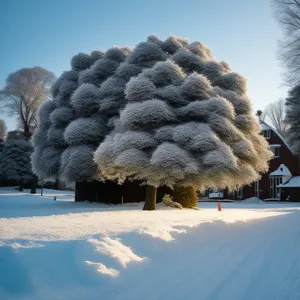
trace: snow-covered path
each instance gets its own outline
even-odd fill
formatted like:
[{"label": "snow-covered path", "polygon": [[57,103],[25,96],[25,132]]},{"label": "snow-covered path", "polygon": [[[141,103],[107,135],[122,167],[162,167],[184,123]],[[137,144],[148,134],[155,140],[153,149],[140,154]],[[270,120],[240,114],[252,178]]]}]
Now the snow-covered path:
[{"label": "snow-covered path", "polygon": [[120,206],[108,206],[96,204],[67,202],[58,200],[71,200],[71,195],[60,195],[57,202],[52,201],[49,193],[43,197],[0,192],[0,254],[0,299],[101,299],[130,300],[139,299],[158,300],[162,299],[209,300],[261,299],[268,300],[300,299],[300,204],[249,204],[223,203],[223,212],[217,212],[216,203],[200,203],[201,210],[178,210],[165,208],[159,205],[157,212],[142,212],[140,204]]}]

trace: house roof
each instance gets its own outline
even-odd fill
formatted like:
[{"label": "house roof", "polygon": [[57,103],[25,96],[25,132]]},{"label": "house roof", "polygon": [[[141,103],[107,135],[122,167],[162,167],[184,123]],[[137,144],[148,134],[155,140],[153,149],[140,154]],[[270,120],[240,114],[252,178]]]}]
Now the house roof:
[{"label": "house roof", "polygon": [[271,127],[267,125],[267,124],[260,120],[261,129],[264,130],[272,130]]},{"label": "house roof", "polygon": [[281,176],[292,177],[292,175],[288,168],[283,164],[282,164],[278,167],[279,168],[268,175],[271,176]]},{"label": "house roof", "polygon": [[300,176],[294,176],[296,177],[292,177],[287,183],[278,185],[277,187],[287,188],[290,187],[300,187]]},{"label": "house roof", "polygon": [[293,153],[292,149],[291,148],[286,141],[278,131],[276,131],[276,129],[264,122],[265,121],[260,120],[259,121],[262,131],[268,130],[272,130],[283,142],[289,150]]}]

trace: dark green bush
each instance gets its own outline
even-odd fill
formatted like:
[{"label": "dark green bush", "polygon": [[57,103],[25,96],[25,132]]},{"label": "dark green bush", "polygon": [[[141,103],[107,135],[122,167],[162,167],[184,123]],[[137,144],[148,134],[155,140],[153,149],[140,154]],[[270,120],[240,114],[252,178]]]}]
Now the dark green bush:
[{"label": "dark green bush", "polygon": [[180,186],[175,186],[173,196],[173,201],[176,202],[180,203],[184,208],[190,208],[197,207],[197,201],[198,201],[197,197],[196,192],[192,187]]}]

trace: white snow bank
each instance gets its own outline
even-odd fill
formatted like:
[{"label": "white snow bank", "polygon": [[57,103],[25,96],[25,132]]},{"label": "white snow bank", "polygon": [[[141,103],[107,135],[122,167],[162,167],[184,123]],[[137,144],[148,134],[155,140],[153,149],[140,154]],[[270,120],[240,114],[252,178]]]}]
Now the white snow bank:
[{"label": "white snow bank", "polygon": [[247,204],[262,204],[265,202],[256,197],[251,197],[244,200],[241,200],[242,203]]},{"label": "white snow bank", "polygon": [[121,266],[125,268],[128,263],[132,261],[135,261],[140,262],[144,259],[133,253],[131,249],[121,243],[120,239],[112,239],[109,237],[104,237],[100,240],[99,240],[91,238],[88,239],[88,242],[92,244],[96,247],[96,251],[110,256],[117,259]]},{"label": "white snow bank", "polygon": [[100,263],[98,263],[90,261],[84,261],[89,265],[95,265],[97,266],[97,270],[99,273],[113,277],[117,277],[118,276],[120,272],[118,270],[111,268],[107,268],[104,264]]},{"label": "white snow bank", "polygon": [[222,212],[217,212],[217,203],[199,203],[200,210],[179,210],[165,207],[159,204],[157,211],[142,211],[142,204],[130,204],[122,206],[113,206],[97,204],[56,201],[43,197],[24,194],[7,196],[2,195],[0,190],[0,299],[15,300],[63,299],[68,300],[98,299],[111,300],[155,300],[166,299],[179,300],[220,299],[225,300],[246,299],[299,299],[300,291],[300,263],[299,259],[300,237],[300,203],[266,204],[249,203],[255,199],[244,202],[222,203]]}]

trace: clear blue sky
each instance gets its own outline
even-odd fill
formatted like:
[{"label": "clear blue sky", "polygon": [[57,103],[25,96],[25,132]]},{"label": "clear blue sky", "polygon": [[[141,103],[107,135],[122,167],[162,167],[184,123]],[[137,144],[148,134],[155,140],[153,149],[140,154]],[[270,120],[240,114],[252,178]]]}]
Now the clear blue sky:
[{"label": "clear blue sky", "polygon": [[[266,104],[286,95],[286,88],[282,86],[281,68],[276,57],[277,41],[281,35],[280,27],[272,16],[272,8],[269,0],[217,0],[211,1],[203,0],[72,0],[0,0],[0,88],[4,87],[7,75],[23,67],[41,66],[53,72],[58,76],[65,70],[69,69],[69,63],[72,56],[79,52],[90,52],[96,49],[107,49],[115,45],[124,46],[133,46],[139,42],[146,39],[148,35],[155,33],[163,40],[172,34],[187,38],[191,41],[200,40],[212,49],[214,56],[219,60],[224,60],[228,62],[232,70],[239,72],[248,79],[248,93],[251,99],[255,110],[264,108]],[[13,129],[15,125],[14,119],[6,119],[9,129]],[[0,119],[4,114],[0,112]]]}]

